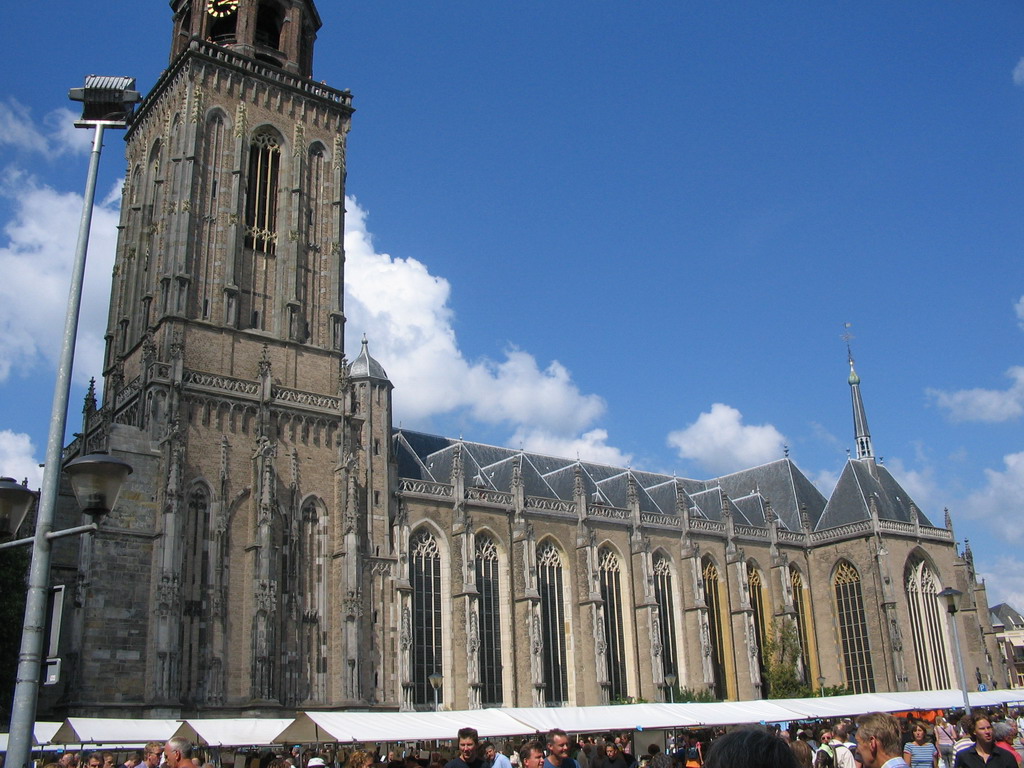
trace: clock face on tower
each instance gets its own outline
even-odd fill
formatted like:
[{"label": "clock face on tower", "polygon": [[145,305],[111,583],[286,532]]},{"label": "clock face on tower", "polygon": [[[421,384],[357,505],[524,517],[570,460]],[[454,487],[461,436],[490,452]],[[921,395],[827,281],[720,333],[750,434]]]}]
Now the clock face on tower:
[{"label": "clock face on tower", "polygon": [[207,0],[207,11],[211,17],[220,18],[230,15],[238,9],[239,0]]}]

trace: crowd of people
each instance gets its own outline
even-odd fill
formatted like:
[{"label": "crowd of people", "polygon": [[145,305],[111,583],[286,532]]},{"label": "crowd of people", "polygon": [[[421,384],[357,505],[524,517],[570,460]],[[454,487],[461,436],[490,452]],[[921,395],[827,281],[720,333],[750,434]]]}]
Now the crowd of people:
[{"label": "crowd of people", "polygon": [[[443,749],[382,752],[334,745],[304,750],[296,744],[287,754],[255,753],[234,768],[1023,768],[1024,753],[1024,710],[1015,715],[993,710],[947,720],[940,715],[931,723],[878,712],[828,723],[706,729],[672,732],[664,748],[652,742],[641,752],[634,747],[631,732],[572,736],[555,727],[541,739],[528,739],[516,744],[481,741],[475,728],[459,730],[453,751]],[[76,752],[65,752],[55,762],[45,762],[42,768],[217,768],[213,762],[205,762],[187,739],[173,738],[165,742],[149,742],[142,751],[130,753],[122,764],[110,751],[96,751],[84,758]]]}]

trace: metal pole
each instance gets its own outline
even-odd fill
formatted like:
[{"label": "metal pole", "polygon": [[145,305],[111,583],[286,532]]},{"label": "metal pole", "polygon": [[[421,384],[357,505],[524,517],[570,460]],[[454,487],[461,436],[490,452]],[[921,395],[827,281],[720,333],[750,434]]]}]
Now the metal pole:
[{"label": "metal pole", "polygon": [[15,692],[12,707],[6,765],[12,768],[24,768],[29,765],[34,738],[34,728],[49,588],[51,544],[48,534],[52,530],[61,469],[61,463],[86,257],[104,129],[103,123],[97,123],[89,165],[77,246],[72,271],[64,333],[55,384],[40,500],[38,507]]},{"label": "metal pole", "polygon": [[963,698],[965,710],[965,714],[970,715],[972,711],[969,700],[967,688],[967,681],[964,669],[956,617],[956,611],[950,611],[951,622],[956,653],[957,666]]}]

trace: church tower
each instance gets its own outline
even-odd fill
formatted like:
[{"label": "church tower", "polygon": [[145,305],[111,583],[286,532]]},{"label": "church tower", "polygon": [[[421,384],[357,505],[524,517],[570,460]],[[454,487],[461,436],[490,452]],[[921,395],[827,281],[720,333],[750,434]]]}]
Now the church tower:
[{"label": "church tower", "polygon": [[128,160],[107,330],[102,408],[87,402],[83,435],[68,451],[108,449],[134,464],[133,484],[99,534],[81,544],[63,705],[80,714],[100,715],[133,706],[140,714],[293,710],[300,706],[368,706],[379,701],[387,675],[360,652],[366,632],[342,629],[369,616],[370,558],[386,562],[390,554],[388,472],[392,385],[364,347],[356,367],[344,360],[344,219],[346,138],[352,114],[351,94],[312,81],[313,47],[321,20],[312,0],[173,0],[171,60],[126,134]]}]

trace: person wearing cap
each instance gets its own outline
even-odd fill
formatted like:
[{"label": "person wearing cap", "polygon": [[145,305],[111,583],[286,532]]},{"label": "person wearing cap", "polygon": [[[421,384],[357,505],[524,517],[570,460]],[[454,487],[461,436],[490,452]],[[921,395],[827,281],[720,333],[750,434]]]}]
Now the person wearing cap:
[{"label": "person wearing cap", "polygon": [[319,757],[311,757],[308,762],[306,768],[326,768],[326,764],[323,758]]}]

